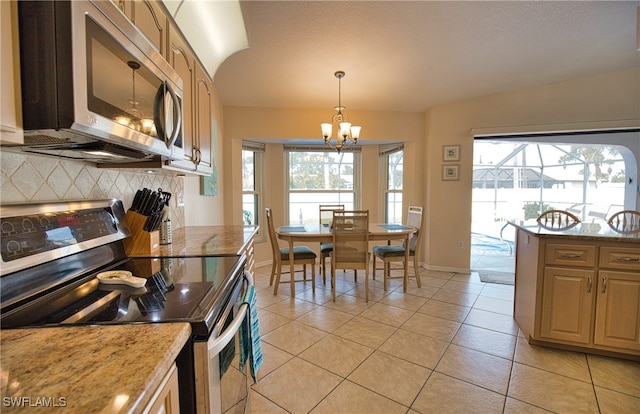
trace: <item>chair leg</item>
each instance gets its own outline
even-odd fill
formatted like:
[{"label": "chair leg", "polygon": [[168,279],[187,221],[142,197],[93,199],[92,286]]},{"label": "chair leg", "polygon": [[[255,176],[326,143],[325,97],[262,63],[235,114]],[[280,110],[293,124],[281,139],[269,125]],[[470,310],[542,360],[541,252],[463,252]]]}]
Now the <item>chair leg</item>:
[{"label": "chair leg", "polygon": [[312,276],[312,290],[315,294],[315,281],[316,277],[315,270],[315,263],[314,263],[311,268]]},{"label": "chair leg", "polygon": [[414,255],[414,268],[416,280],[418,288],[422,287],[421,286],[421,281],[420,277],[419,268],[416,255],[415,257]]},{"label": "chair leg", "polygon": [[372,277],[374,281],[376,278],[376,257],[374,254],[372,258],[373,266],[373,273]]},{"label": "chair leg", "polygon": [[388,289],[389,280],[390,276],[390,262],[383,261],[383,281],[384,291],[387,291]]},{"label": "chair leg", "polygon": [[332,298],[333,302],[335,302],[336,294],[336,285],[335,268],[332,263],[331,268],[331,282]]},{"label": "chair leg", "polygon": [[368,302],[369,294],[369,288],[368,277],[369,275],[368,262],[367,265],[365,269],[365,294],[366,302]]},{"label": "chair leg", "polygon": [[270,282],[269,286],[272,286],[274,281],[274,279],[276,272],[277,261],[273,259],[272,263],[272,267],[271,271]]},{"label": "chair leg", "polygon": [[321,253],[322,268],[323,284],[326,285],[326,256]]},{"label": "chair leg", "polygon": [[281,277],[282,264],[281,263],[277,263],[277,271],[274,284],[274,295],[277,295]]}]

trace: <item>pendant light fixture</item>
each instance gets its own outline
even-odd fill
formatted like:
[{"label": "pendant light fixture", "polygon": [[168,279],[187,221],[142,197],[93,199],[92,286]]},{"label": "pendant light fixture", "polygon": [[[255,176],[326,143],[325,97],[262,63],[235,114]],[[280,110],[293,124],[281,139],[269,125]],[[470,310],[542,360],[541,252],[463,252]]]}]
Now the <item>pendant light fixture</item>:
[{"label": "pendant light fixture", "polygon": [[[333,108],[338,112],[332,116],[331,123],[322,123],[321,126],[322,134],[325,144],[340,153],[344,147],[356,144],[360,134],[361,126],[352,126],[347,116],[343,113],[344,107],[341,102],[341,80],[345,75],[345,71],[338,71],[334,74],[339,82],[339,105]],[[337,133],[336,138],[332,138],[332,132],[335,125]]]}]

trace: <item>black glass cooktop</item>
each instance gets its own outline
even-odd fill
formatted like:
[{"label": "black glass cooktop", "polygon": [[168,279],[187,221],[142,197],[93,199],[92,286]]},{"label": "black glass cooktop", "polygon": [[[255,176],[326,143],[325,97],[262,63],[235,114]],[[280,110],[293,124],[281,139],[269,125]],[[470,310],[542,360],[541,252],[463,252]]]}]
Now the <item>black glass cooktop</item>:
[{"label": "black glass cooktop", "polygon": [[125,285],[103,284],[94,276],[60,290],[2,316],[2,328],[72,325],[171,322],[190,322],[194,335],[207,335],[224,305],[224,299],[230,295],[236,283],[243,273],[244,260],[235,256],[223,257],[156,258],[152,259],[142,258],[131,259],[109,270],[128,270],[134,276],[148,279],[144,287],[134,288]]}]

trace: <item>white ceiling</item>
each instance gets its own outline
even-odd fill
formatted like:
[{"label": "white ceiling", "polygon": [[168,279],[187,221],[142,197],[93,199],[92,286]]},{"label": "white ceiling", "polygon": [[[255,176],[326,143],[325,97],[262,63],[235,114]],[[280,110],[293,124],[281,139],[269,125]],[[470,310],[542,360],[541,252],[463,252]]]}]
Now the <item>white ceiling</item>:
[{"label": "white ceiling", "polygon": [[241,1],[250,47],[233,54],[219,68],[214,79],[223,105],[290,108],[334,108],[338,99],[338,81],[334,76],[335,70],[344,70],[346,75],[342,82],[342,102],[346,109],[422,112],[431,106],[514,89],[563,81],[633,67],[640,67],[640,53],[636,49],[636,26],[638,1],[346,1]]}]

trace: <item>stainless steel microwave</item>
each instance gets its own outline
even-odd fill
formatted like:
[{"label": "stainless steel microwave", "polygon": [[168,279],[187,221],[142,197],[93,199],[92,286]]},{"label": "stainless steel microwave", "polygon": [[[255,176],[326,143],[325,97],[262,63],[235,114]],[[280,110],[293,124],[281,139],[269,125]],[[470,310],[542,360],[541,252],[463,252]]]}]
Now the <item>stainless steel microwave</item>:
[{"label": "stainless steel microwave", "polygon": [[23,120],[25,135],[24,144],[19,146],[20,151],[104,163],[176,159],[183,159],[182,148],[173,144],[182,139],[182,81],[179,76],[148,40],[112,2],[104,1],[22,1],[18,3]]}]

